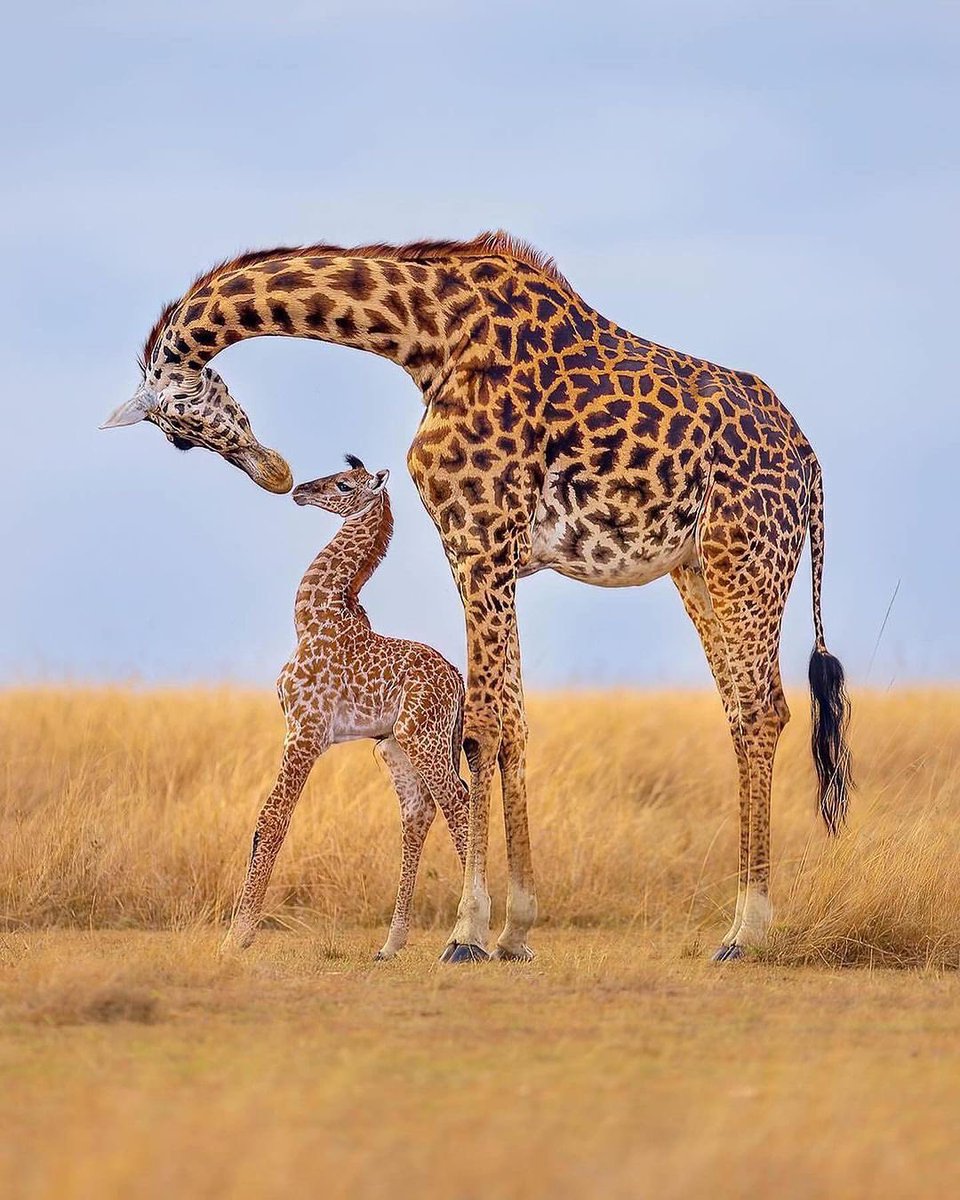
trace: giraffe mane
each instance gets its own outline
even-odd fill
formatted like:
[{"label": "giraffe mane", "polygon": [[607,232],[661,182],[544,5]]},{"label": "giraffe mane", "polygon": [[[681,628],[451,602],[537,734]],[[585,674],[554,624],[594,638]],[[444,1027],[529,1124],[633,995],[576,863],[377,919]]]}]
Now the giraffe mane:
[{"label": "giraffe mane", "polygon": [[482,232],[469,240],[424,240],[401,244],[377,243],[347,247],[326,243],[276,247],[265,250],[250,250],[220,261],[195,278],[183,296],[170,302],[166,305],[150,330],[139,362],[144,371],[158,340],[170,319],[183,302],[223,272],[236,270],[279,257],[292,256],[317,256],[329,254],[359,258],[383,258],[403,262],[427,262],[443,257],[466,258],[490,256],[502,256],[538,270],[565,288],[571,287],[552,257],[501,229]]},{"label": "giraffe mane", "polygon": [[352,609],[354,605],[359,606],[359,594],[385,556],[392,536],[394,526],[391,506],[388,494],[383,490],[377,533],[368,555],[347,587],[346,592],[347,601]]}]

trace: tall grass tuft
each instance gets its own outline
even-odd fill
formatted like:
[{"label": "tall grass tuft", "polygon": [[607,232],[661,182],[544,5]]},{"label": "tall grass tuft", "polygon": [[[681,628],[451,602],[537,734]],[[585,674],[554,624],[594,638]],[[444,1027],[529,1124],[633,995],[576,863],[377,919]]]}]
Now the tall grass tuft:
[{"label": "tall grass tuft", "polygon": [[[221,920],[228,914],[243,870],[256,812],[274,780],[283,723],[273,697],[233,690],[30,689],[0,693],[0,926],[10,929],[48,926],[168,928]],[[709,946],[727,922],[736,892],[736,772],[719,700],[707,694],[607,693],[537,695],[530,700],[529,801],[543,921],[580,927],[624,926],[661,944]],[[775,929],[763,956],[773,962],[948,967],[960,966],[960,692],[928,690],[855,695],[851,740],[860,782],[845,830],[835,842],[827,839],[818,820],[807,716],[796,716],[781,741],[773,803]],[[318,764],[299,806],[268,897],[267,920],[293,928],[321,923],[382,924],[390,917],[398,866],[399,824],[392,791],[366,744],[335,747]],[[452,922],[458,894],[456,859],[439,817],[425,856],[415,910],[420,924],[438,928]],[[502,834],[494,817],[492,889],[503,905]],[[795,696],[793,710],[804,715],[806,704]]]}]

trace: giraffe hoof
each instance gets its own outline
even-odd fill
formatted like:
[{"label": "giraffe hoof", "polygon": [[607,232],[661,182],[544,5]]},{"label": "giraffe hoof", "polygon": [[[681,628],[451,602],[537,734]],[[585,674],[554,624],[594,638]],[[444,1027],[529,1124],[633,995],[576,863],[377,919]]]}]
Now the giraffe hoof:
[{"label": "giraffe hoof", "polygon": [[440,962],[452,964],[486,961],[491,957],[485,950],[478,946],[464,943],[450,942],[445,948],[440,957]]},{"label": "giraffe hoof", "polygon": [[536,957],[534,952],[527,944],[522,944],[518,950],[510,950],[502,946],[498,945],[493,953],[492,958],[499,961],[520,962],[527,962],[531,961]]},{"label": "giraffe hoof", "polygon": [[390,952],[380,949],[375,954],[373,957],[373,962],[383,962],[392,960],[395,956],[395,952]]},{"label": "giraffe hoof", "polygon": [[744,948],[734,943],[722,945],[712,954],[712,961],[717,962],[724,962],[735,961],[744,958],[745,954]]},{"label": "giraffe hoof", "polygon": [[252,944],[255,935],[251,932],[243,937],[238,937],[228,934],[220,944],[217,953],[218,959],[225,960],[237,957]]}]

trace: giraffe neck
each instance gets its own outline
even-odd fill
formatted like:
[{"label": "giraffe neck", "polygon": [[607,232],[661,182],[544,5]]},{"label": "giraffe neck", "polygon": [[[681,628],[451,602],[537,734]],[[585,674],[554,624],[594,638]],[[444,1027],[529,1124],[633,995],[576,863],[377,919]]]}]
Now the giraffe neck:
[{"label": "giraffe neck", "polygon": [[400,364],[425,392],[472,335],[470,317],[477,310],[476,286],[458,261],[449,257],[422,262],[317,249],[253,253],[217,268],[197,280],[183,297],[165,310],[148,339],[144,353],[148,374],[157,378],[168,371],[197,372],[219,352],[239,340],[260,336],[294,336],[336,343],[378,354]]},{"label": "giraffe neck", "polygon": [[393,531],[393,520],[389,497],[382,491],[365,511],[347,520],[335,536],[317,555],[300,584],[295,605],[295,622],[298,635],[310,624],[328,618],[351,616],[366,618],[359,600],[359,593],[385,556]]}]

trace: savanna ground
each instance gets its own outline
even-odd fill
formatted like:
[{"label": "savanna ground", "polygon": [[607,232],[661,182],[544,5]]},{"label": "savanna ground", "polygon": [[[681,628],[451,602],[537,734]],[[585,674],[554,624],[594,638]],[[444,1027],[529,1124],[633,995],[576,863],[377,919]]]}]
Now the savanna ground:
[{"label": "savanna ground", "polygon": [[[262,937],[243,959],[219,962],[215,953],[245,859],[255,813],[273,778],[283,728],[272,697],[238,692],[28,691],[0,694],[0,1194],[4,1197],[511,1197],[940,1196],[958,1193],[960,1169],[960,692],[858,694],[852,738],[860,786],[845,836],[828,845],[815,819],[804,696],[791,696],[795,717],[782,742],[774,800],[776,929],[762,957],[718,968],[703,959],[725,928],[735,891],[735,770],[719,704],[713,696],[610,693],[532,698],[529,797],[542,906],[535,963],[445,967],[434,962],[452,920],[457,895],[455,858],[439,821],[427,848],[411,946],[395,963],[372,964],[392,906],[399,832],[391,792],[366,745],[334,748],[316,768],[279,862]],[[494,893],[503,902],[502,839],[496,831]]]}]

